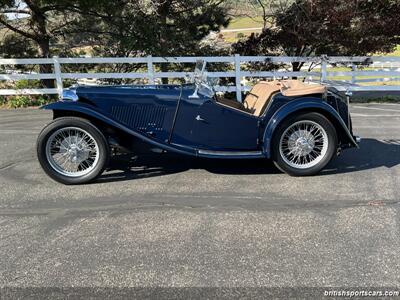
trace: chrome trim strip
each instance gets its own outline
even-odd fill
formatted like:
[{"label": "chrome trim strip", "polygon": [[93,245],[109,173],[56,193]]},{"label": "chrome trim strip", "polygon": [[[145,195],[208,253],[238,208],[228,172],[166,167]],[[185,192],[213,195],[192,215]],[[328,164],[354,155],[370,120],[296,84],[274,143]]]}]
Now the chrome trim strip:
[{"label": "chrome trim strip", "polygon": [[250,156],[255,155],[253,156],[258,156],[262,155],[262,152],[260,151],[223,151],[205,150],[198,150],[199,155],[200,154],[209,155],[231,156]]}]

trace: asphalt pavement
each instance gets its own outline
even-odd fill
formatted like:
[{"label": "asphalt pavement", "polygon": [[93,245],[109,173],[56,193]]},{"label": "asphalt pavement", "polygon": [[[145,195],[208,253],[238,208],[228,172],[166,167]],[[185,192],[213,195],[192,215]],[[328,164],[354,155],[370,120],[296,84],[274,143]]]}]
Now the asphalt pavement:
[{"label": "asphalt pavement", "polygon": [[[40,168],[35,155],[35,140],[42,127],[52,119],[50,113],[33,109],[0,111],[0,287],[28,288],[39,287],[68,288],[185,288],[190,295],[192,287],[234,289],[276,288],[347,287],[400,287],[400,104],[352,104],[353,130],[363,138],[359,149],[346,150],[318,176],[294,178],[281,173],[268,161],[211,161],[168,155],[149,155],[139,158],[128,166],[125,162],[114,162],[113,168],[91,184],[79,186],[64,186],[49,179]],[[258,290],[260,295],[272,290]]]}]

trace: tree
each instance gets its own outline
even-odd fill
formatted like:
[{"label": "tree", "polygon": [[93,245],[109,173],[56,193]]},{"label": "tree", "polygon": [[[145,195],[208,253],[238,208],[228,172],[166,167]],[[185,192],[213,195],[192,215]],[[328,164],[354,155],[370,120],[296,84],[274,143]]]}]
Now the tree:
[{"label": "tree", "polygon": [[[39,57],[49,57],[50,53],[50,41],[62,27],[57,20],[57,26],[51,26],[52,21],[49,21],[49,15],[59,10],[57,1],[45,1],[25,0],[24,2],[16,0],[0,0],[0,23],[6,28],[28,40],[33,41],[37,46]],[[51,65],[40,65],[40,73],[51,73]],[[47,87],[53,87],[54,83],[53,80],[42,80],[43,84]],[[9,18],[7,14],[14,14],[15,18]],[[65,2],[66,1],[62,1],[64,6]]]},{"label": "tree", "polygon": [[152,13],[147,15],[149,30],[149,34],[144,37],[146,41],[146,51],[155,55],[163,56],[172,55],[176,56],[183,55],[191,55],[198,54],[198,43],[212,31],[219,31],[221,26],[227,26],[229,21],[226,9],[222,4],[223,0],[159,0],[152,2],[151,9]]},{"label": "tree", "polygon": [[[29,41],[33,41],[37,47],[37,56],[46,58],[51,56],[51,43],[55,43],[58,38],[64,35],[65,29],[75,21],[77,14],[85,12],[89,8],[105,0],[92,1],[88,0],[77,1],[59,0],[0,0],[0,23],[5,28]],[[40,73],[51,73],[51,65],[40,65]],[[43,80],[45,87],[54,87],[53,80]],[[14,16],[11,19],[10,14]]]},{"label": "tree", "polygon": [[[400,41],[400,23],[397,15],[400,10],[400,0],[393,0],[297,0],[288,7],[275,13],[273,26],[266,26],[261,33],[251,35],[246,41],[240,41],[233,46],[234,51],[250,55],[277,55],[282,54],[292,56],[305,56],[326,54],[331,55],[365,55],[378,52],[390,52]],[[293,71],[301,70],[303,63],[293,63]]]},{"label": "tree", "polygon": [[8,34],[3,37],[0,41],[0,57],[11,58],[27,58],[34,57],[37,53],[34,45],[32,41],[28,40],[22,36],[17,34],[13,33],[12,34]]},{"label": "tree", "polygon": [[[212,31],[219,31],[220,27],[228,25],[228,21],[226,9],[221,4],[224,2],[220,0],[177,0],[173,1],[165,0],[153,1],[153,12],[150,16],[150,34],[145,37],[147,44],[145,48],[147,53],[160,56],[200,55],[200,51],[199,42]],[[165,72],[168,66],[165,64],[161,64],[161,70]],[[164,82],[169,81],[164,78]]]},{"label": "tree", "polygon": [[[86,41],[93,46],[97,54],[108,56],[142,56],[149,55],[167,57],[165,56],[197,55],[201,54],[200,41],[212,31],[219,31],[220,27],[228,25],[227,9],[223,0],[119,0],[118,5],[106,1],[101,8],[97,8],[98,17],[88,18],[82,18],[76,29],[85,28],[91,34]],[[161,64],[162,71],[166,71],[166,64]]]},{"label": "tree", "polygon": [[[106,56],[141,56],[145,55],[164,56],[194,55],[200,53],[199,42],[212,31],[217,31],[220,27],[228,24],[227,10],[223,0],[118,0],[112,1],[102,0],[0,0],[0,23],[6,28],[26,39],[34,42],[38,49],[38,57],[49,57],[60,50],[69,49],[78,46],[91,46],[96,54]],[[48,65],[41,65],[40,73],[50,73],[52,67]],[[51,80],[45,80],[45,85],[50,88],[55,83]],[[16,18],[8,18],[9,13],[17,14]],[[59,49],[54,49],[57,44]],[[125,65],[119,68],[129,67]]]}]

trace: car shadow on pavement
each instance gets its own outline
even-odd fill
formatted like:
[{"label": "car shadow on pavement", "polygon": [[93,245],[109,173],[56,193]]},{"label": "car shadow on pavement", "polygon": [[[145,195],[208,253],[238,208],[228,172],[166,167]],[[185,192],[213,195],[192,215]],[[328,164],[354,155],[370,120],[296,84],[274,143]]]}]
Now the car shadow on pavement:
[{"label": "car shadow on pavement", "polygon": [[113,158],[110,163],[109,168],[98,178],[92,183],[100,183],[121,181],[130,180],[160,176],[182,172],[186,171],[190,168],[185,161],[188,159],[179,159],[173,155],[163,154],[147,154],[138,157],[120,156],[122,157]]},{"label": "car shadow on pavement", "polygon": [[272,174],[281,173],[276,168],[271,161],[263,159],[247,160],[218,160],[195,158],[170,154],[146,154],[130,160],[126,158],[112,160],[109,170],[97,179],[94,183],[100,183],[121,181],[160,176],[178,173],[193,169],[202,169],[215,174],[238,175],[265,174]]},{"label": "car shadow on pavement", "polygon": [[[161,176],[183,172],[192,169],[202,169],[214,174],[239,175],[276,174],[281,173],[270,160],[261,159],[251,160],[218,160],[195,158],[170,154],[146,154],[136,158],[124,157],[112,160],[109,170],[97,179],[94,183],[100,183],[122,181],[153,177]],[[364,139],[360,145],[360,149],[348,149],[343,151],[342,155],[334,159],[319,175],[327,175],[345,173],[373,169],[381,167],[391,168],[400,164],[400,140],[385,140],[381,141],[374,139]]]},{"label": "car shadow on pavement", "polygon": [[350,149],[344,150],[340,156],[330,162],[326,168],[321,173],[321,175],[338,174],[366,170],[370,170],[382,167],[392,168],[400,164],[400,139],[387,140],[363,139],[360,144],[360,149]]}]

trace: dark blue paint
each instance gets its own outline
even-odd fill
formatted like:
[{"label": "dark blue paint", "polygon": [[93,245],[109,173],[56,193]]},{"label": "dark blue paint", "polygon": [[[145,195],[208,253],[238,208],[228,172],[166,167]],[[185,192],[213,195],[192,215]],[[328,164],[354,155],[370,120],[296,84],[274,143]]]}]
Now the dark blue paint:
[{"label": "dark blue paint", "polygon": [[232,109],[222,105],[211,99],[209,99],[202,104],[198,111],[198,115],[205,121],[196,121],[194,128],[195,143],[202,149],[221,150],[257,150],[258,146],[258,134],[259,128],[258,123],[259,119],[247,113]]},{"label": "dark blue paint", "polygon": [[[92,103],[103,113],[110,118],[118,122],[131,129],[145,134],[152,133],[153,138],[161,142],[165,141],[169,136],[172,125],[173,118],[181,91],[181,87],[174,85],[169,86],[167,85],[162,88],[158,86],[128,86],[78,87],[77,92],[79,97]],[[145,115],[148,117],[137,120],[132,120],[148,124],[142,128],[142,126],[136,127],[132,125],[129,118],[135,110],[139,117]],[[152,121],[157,118],[160,111],[164,111],[162,119],[162,123],[159,129],[155,131]],[[154,111],[149,110],[152,108]]]},{"label": "dark blue paint", "polygon": [[193,99],[189,98],[193,93],[193,89],[183,89],[181,97],[180,107],[178,112],[174,130],[172,136],[171,143],[180,145],[184,145],[185,147],[194,148],[196,147],[195,139],[193,130],[195,125],[196,120],[195,119],[198,114],[199,107],[208,99],[201,96],[197,99]]},{"label": "dark blue paint", "polygon": [[[63,111],[65,116],[71,111],[92,117],[121,130],[155,147],[178,153],[205,157],[226,158],[246,158],[269,157],[271,138],[278,124],[288,115],[302,109],[321,109],[332,115],[348,133],[349,137],[353,139],[341,115],[330,105],[319,98],[305,97],[297,99],[290,98],[277,94],[270,103],[264,115],[258,118],[250,114],[226,107],[219,104],[213,99],[201,95],[198,99],[189,97],[194,93],[194,85],[163,85],[161,86],[115,86],[81,87],[76,88],[76,92],[79,97],[79,102],[62,101],[48,105],[42,108],[57,111]],[[209,153],[197,153],[200,149],[220,152],[219,154]],[[197,115],[204,120],[196,120]],[[250,152],[248,155],[240,152]],[[347,111],[342,108],[339,112]]]},{"label": "dark blue paint", "polygon": [[270,119],[264,121],[268,122],[265,129],[263,139],[263,151],[269,159],[270,157],[271,142],[274,132],[280,123],[289,115],[301,110],[316,111],[324,111],[328,113],[336,119],[348,135],[349,140],[352,142],[354,147],[358,147],[358,146],[339,113],[330,105],[319,98],[306,97],[302,97],[285,103],[285,104],[275,111],[273,115]]},{"label": "dark blue paint", "polygon": [[151,137],[133,130],[114,120],[84,103],[58,102],[41,107],[43,109],[56,111],[77,112],[89,116],[101,121],[136,137],[145,142],[149,143],[149,144],[159,148],[178,153],[192,155],[196,155],[195,150],[177,146],[171,146],[165,143],[161,143]]}]

